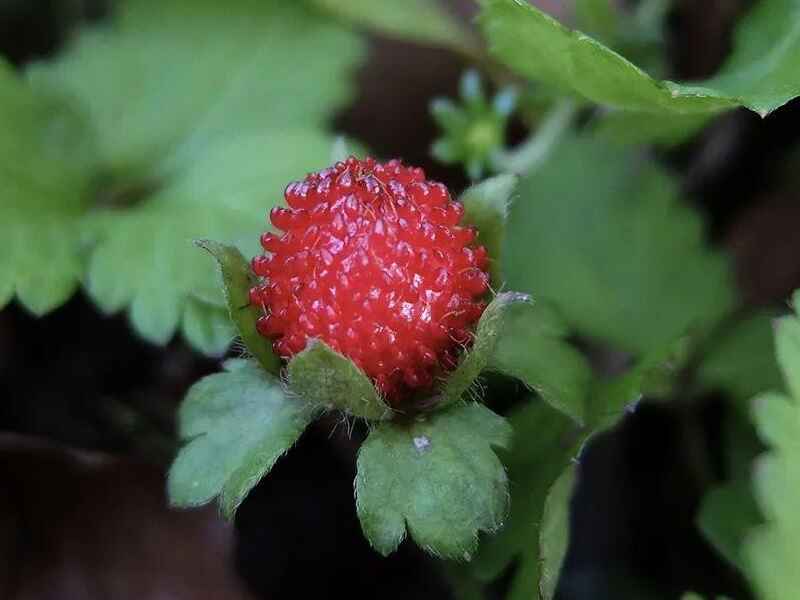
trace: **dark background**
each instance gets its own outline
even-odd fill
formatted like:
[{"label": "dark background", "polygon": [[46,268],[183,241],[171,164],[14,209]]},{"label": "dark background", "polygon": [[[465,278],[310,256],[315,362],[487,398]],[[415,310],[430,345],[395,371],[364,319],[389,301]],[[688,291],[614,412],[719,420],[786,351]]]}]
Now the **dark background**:
[{"label": "dark background", "polygon": [[[361,431],[349,439],[330,422],[316,423],[243,504],[233,529],[219,521],[213,508],[176,513],[165,508],[163,470],[174,450],[172,414],[187,388],[200,377],[217,369],[217,361],[202,358],[178,340],[161,349],[136,339],[123,317],[104,318],[80,294],[53,314],[37,320],[13,303],[0,316],[0,599],[143,598],[275,598],[346,595],[351,598],[449,598],[448,583],[434,562],[408,542],[388,560],[372,552],[361,535],[353,503],[354,454]],[[745,586],[704,541],[693,524],[699,500],[710,484],[725,475],[720,456],[720,423],[727,409],[724,397],[713,395],[687,406],[643,405],[614,432],[597,439],[584,457],[581,481],[574,504],[572,541],[559,592],[559,599],[675,598],[688,589],[748,599]],[[691,143],[660,157],[681,174],[689,196],[709,219],[714,242],[732,252],[744,296],[754,305],[779,305],[800,282],[800,204],[797,199],[800,104],[794,101],[764,121],[744,110],[727,115]],[[358,101],[338,117],[332,128],[362,140],[380,156],[401,156],[457,191],[466,184],[462,173],[431,162],[427,149],[436,132],[427,112],[431,97],[454,94],[464,64],[449,52],[373,38],[369,62],[360,70]],[[731,25],[749,3],[742,0],[677,0],[668,22],[668,52],[672,78],[689,79],[711,75],[729,50]],[[84,19],[102,18],[105,8],[101,1],[0,0],[0,51],[17,65],[56,51],[72,26]],[[502,580],[488,593],[502,597]],[[513,403],[516,390],[509,387],[506,403]]]}]

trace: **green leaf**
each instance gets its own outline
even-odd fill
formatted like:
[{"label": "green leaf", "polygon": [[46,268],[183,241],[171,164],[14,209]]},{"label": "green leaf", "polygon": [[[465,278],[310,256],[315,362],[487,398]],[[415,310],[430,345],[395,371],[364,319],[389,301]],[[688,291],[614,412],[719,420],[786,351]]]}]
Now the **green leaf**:
[{"label": "green leaf", "polygon": [[314,339],[309,342],[305,350],[295,356],[289,363],[287,369],[289,389],[306,402],[329,410],[337,409],[354,416],[372,420],[380,420],[389,418],[393,412],[380,396],[372,382],[351,360],[334,351],[322,341]]},{"label": "green leaf", "polygon": [[476,575],[484,581],[496,579],[516,557],[522,557],[518,569],[532,585],[528,588],[528,597],[533,597],[541,576],[539,547],[540,531],[546,499],[552,486],[576,458],[581,447],[587,438],[587,433],[575,426],[574,421],[542,402],[533,401],[512,413],[509,418],[514,434],[514,439],[520,441],[511,452],[503,455],[504,463],[507,467],[512,496],[510,513],[504,527],[496,535],[483,539],[473,563]]},{"label": "green leaf", "polygon": [[504,292],[496,296],[485,310],[478,323],[475,334],[475,338],[471,348],[465,352],[458,367],[448,375],[439,395],[436,399],[437,406],[443,408],[461,399],[473,386],[482,372],[487,368],[495,351],[506,314],[508,309],[515,304],[531,302],[529,295],[513,292]]},{"label": "green leaf", "polygon": [[492,283],[498,288],[503,284],[503,278],[500,267],[501,263],[501,254],[507,218],[512,194],[519,178],[513,175],[503,174],[488,179],[467,189],[460,198],[465,210],[463,222],[473,225],[479,230],[477,242],[486,247],[490,259]]},{"label": "green leaf", "polygon": [[349,0],[345,2],[338,0],[311,0],[317,5],[335,15],[380,34],[426,44],[440,45],[471,54],[475,49],[475,45],[464,25],[460,24],[437,0],[405,0],[401,3],[394,0]]},{"label": "green leaf", "polygon": [[555,302],[570,325],[579,333],[604,340],[623,350],[641,354],[667,344],[691,328],[701,331],[714,325],[733,306],[734,294],[729,266],[725,258],[708,250],[702,234],[702,222],[693,210],[679,201],[677,185],[662,170],[623,149],[589,137],[567,137],[535,172],[521,180],[508,222],[503,268],[510,287]]},{"label": "green leaf", "polygon": [[[794,596],[800,584],[800,571],[796,568],[800,557],[800,514],[797,509],[800,503],[800,390],[800,317],[784,317],[778,324],[776,335],[776,351],[789,396],[773,393],[760,396],[753,402],[753,418],[762,440],[771,448],[768,453],[761,456],[755,466],[754,481],[758,503],[767,522],[749,536],[744,547],[744,553],[748,566],[747,570],[760,598],[764,600],[780,600]],[[794,311],[800,310],[800,294],[794,293]]]},{"label": "green leaf", "polygon": [[168,488],[170,503],[175,506],[190,507],[205,504],[218,496],[221,509],[226,518],[231,518],[248,493],[272,467],[279,457],[291,447],[316,414],[313,408],[297,399],[287,397],[277,379],[266,373],[256,364],[243,360],[226,362],[226,372],[211,375],[201,380],[191,388],[178,413],[179,435],[187,443],[179,452],[169,471]]},{"label": "green leaf", "polygon": [[617,143],[628,144],[654,144],[668,147],[684,143],[702,130],[712,120],[712,116],[703,113],[689,114],[655,114],[650,112],[634,111],[622,111],[612,110],[603,114],[592,128],[598,135]]},{"label": "green leaf", "polygon": [[228,348],[236,335],[235,328],[217,304],[207,302],[199,298],[188,298],[181,320],[181,328],[186,339],[190,345],[209,355],[222,355]]},{"label": "green leaf", "polygon": [[207,240],[200,240],[195,243],[210,253],[218,263],[223,282],[226,302],[231,320],[248,351],[267,372],[277,375],[281,367],[281,361],[273,352],[271,343],[258,333],[256,323],[261,313],[258,308],[250,305],[249,292],[257,280],[248,262],[237,248]]},{"label": "green leaf", "polygon": [[642,387],[652,372],[675,368],[673,356],[677,342],[653,351],[630,370],[609,380],[595,380],[588,393],[585,425],[580,427],[565,414],[544,402],[532,402],[514,411],[509,417],[515,440],[526,440],[501,456],[508,470],[512,496],[510,513],[504,528],[495,535],[483,540],[473,563],[476,576],[485,581],[493,580],[500,576],[514,560],[518,562],[511,584],[510,598],[532,598],[542,582],[542,566],[547,567],[548,587],[557,577],[557,544],[550,545],[553,540],[548,533],[546,550],[540,547],[545,506],[549,492],[562,475],[578,462],[580,452],[590,438],[616,425],[621,419],[642,397]]},{"label": "green leaf", "polygon": [[593,377],[591,369],[583,355],[565,340],[568,330],[552,307],[544,303],[536,302],[532,304],[520,304],[510,308],[504,322],[502,332],[489,366],[493,370],[515,377],[537,393],[548,403],[573,419],[579,424],[583,424],[587,409],[586,403]]},{"label": "green leaf", "polygon": [[423,416],[412,422],[381,423],[372,430],[360,450],[357,461],[356,494],[357,510],[365,536],[379,553],[387,555],[396,549],[407,533],[420,547],[437,556],[467,561],[476,548],[478,532],[494,532],[502,525],[508,509],[507,473],[491,447],[508,448],[512,430],[506,420],[477,403],[455,405],[447,409]]},{"label": "green leaf", "polygon": [[800,94],[800,24],[800,4],[795,0],[762,0],[742,21],[737,29],[733,52],[716,76],[703,82],[684,84],[656,80],[623,57],[589,36],[567,28],[525,0],[483,0],[480,23],[494,56],[521,75],[571,91],[597,103],[624,109],[651,112],[655,114],[673,113],[712,113],[742,105],[764,116]]},{"label": "green leaf", "polygon": [[719,389],[728,394],[742,410],[742,414],[749,414],[749,401],[756,395],[771,389],[777,389],[781,386],[782,380],[774,352],[773,325],[776,315],[771,312],[761,312],[739,323],[714,344],[708,351],[705,358],[697,372],[698,379],[703,386],[709,389]]},{"label": "green leaf", "polygon": [[0,56],[0,197],[0,309],[15,296],[25,307],[36,315],[41,315],[57,307],[67,300],[78,286],[82,271],[79,217],[84,209],[90,182],[91,144],[86,143],[85,124],[72,105],[55,95],[36,95],[20,80],[11,67]]},{"label": "green leaf", "polygon": [[577,467],[573,464],[568,467],[556,481],[551,488],[545,501],[539,540],[539,544],[542,557],[541,574],[539,588],[541,600],[551,600],[555,595],[561,569],[568,547],[570,527],[569,523],[570,505],[575,485]]},{"label": "green leaf", "polygon": [[[92,144],[96,151],[91,164],[92,196],[83,193],[79,212],[91,211],[83,226],[92,244],[85,284],[90,295],[106,313],[128,309],[134,328],[148,340],[164,344],[181,326],[189,339],[219,353],[221,332],[226,326],[225,304],[210,262],[192,247],[192,239],[211,238],[237,245],[247,257],[261,251],[257,243],[269,209],[279,201],[286,182],[327,165],[332,140],[323,131],[328,119],[351,95],[349,72],[363,52],[363,45],[355,35],[320,18],[302,3],[247,0],[228,2],[131,0],[120,5],[111,22],[84,29],[58,59],[32,66],[27,73],[31,88],[39,98],[56,94],[71,98],[88,125],[78,138]],[[204,302],[201,321],[189,312],[196,298]]]},{"label": "green leaf", "polygon": [[754,527],[763,521],[750,489],[750,480],[744,475],[714,488],[704,497],[698,518],[698,524],[704,535],[724,558],[744,572],[746,568],[742,551],[744,541]]},{"label": "green leaf", "polygon": [[[800,400],[800,353],[800,319],[794,317],[785,317],[779,322],[775,340],[776,356],[785,380],[788,391],[793,398]],[[793,297],[793,309],[800,315],[800,290]]]}]

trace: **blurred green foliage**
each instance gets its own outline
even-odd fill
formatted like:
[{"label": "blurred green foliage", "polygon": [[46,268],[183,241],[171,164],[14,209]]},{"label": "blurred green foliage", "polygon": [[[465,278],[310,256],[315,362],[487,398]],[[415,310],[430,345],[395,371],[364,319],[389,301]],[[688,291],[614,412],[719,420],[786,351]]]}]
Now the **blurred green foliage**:
[{"label": "blurred green foliage", "polygon": [[[531,294],[535,302],[488,313],[477,346],[441,393],[450,408],[411,423],[374,425],[359,457],[358,510],[366,536],[381,553],[394,550],[406,534],[437,555],[476,560],[447,570],[465,596],[475,597],[514,566],[507,597],[552,599],[568,545],[569,503],[581,471],[580,452],[591,437],[614,426],[642,399],[693,401],[713,390],[728,399],[724,423],[725,480],[712,488],[697,518],[700,527],[721,554],[746,574],[760,600],[783,600],[796,594],[800,523],[797,516],[799,471],[800,319],[784,317],[777,329],[777,362],[772,347],[774,311],[754,311],[745,306],[732,280],[730,260],[708,242],[703,219],[682,192],[681,176],[664,168],[642,144],[676,144],[698,133],[714,117],[743,105],[764,117],[800,93],[800,1],[760,0],[737,24],[733,51],[712,79],[688,83],[666,82],[663,30],[668,1],[646,0],[630,11],[608,0],[575,0],[572,30],[524,0],[481,0],[476,31],[436,0],[394,1],[124,0],[105,21],[84,26],[55,57],[17,70],[0,61],[0,308],[15,298],[37,316],[54,310],[82,286],[102,312],[127,311],[135,332],[162,345],[178,331],[198,350],[217,355],[228,349],[236,329],[269,375],[252,362],[237,362],[192,387],[179,416],[184,447],[170,474],[170,492],[177,505],[200,505],[218,496],[229,515],[317,413],[297,399],[298,395],[376,421],[384,412],[368,381],[344,359],[318,345],[290,367],[289,388],[274,375],[280,366],[254,330],[254,313],[242,312],[250,276],[245,259],[258,252],[258,237],[286,182],[329,164],[333,140],[329,119],[354,97],[353,70],[365,58],[367,34],[444,48],[469,62],[457,100],[433,99],[430,108],[442,134],[432,145],[434,159],[463,166],[473,180],[490,171],[502,174],[477,184],[463,195],[468,222],[479,225],[493,256],[492,285]],[[461,402],[483,388],[476,379],[484,369],[522,382],[530,399],[504,418],[479,405]],[[623,359],[623,366],[609,374],[584,351],[587,345]],[[212,260],[191,244],[197,237],[226,243],[206,245],[220,262],[225,286],[220,286]],[[529,136],[513,148],[506,132],[512,122]],[[751,413],[768,454],[752,462],[762,447],[746,417]],[[755,396],[783,382],[790,393]],[[480,77],[498,91],[491,99]]]}]

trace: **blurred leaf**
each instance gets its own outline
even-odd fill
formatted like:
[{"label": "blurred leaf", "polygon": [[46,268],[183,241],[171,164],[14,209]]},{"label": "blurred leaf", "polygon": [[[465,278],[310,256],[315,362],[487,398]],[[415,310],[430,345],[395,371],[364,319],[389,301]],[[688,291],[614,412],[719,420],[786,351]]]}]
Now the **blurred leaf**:
[{"label": "blurred leaf", "polygon": [[261,313],[258,308],[250,305],[249,292],[256,282],[256,278],[252,271],[249,263],[237,248],[207,240],[197,241],[198,246],[209,252],[217,261],[222,277],[227,307],[231,320],[235,326],[247,350],[267,372],[277,375],[281,367],[281,361],[273,352],[271,343],[257,332],[256,323]]},{"label": "blurred leaf", "polygon": [[542,557],[539,588],[541,600],[552,600],[555,595],[561,569],[568,547],[570,527],[569,510],[574,489],[577,469],[573,463],[562,474],[552,486],[545,501],[540,531],[539,544]]},{"label": "blurred leaf", "polygon": [[289,389],[300,398],[309,403],[323,408],[341,410],[350,415],[371,420],[379,420],[387,418],[391,415],[391,410],[381,398],[371,380],[349,359],[334,351],[322,341],[313,339],[304,350],[292,358],[287,367]]},{"label": "blurred leaf", "polygon": [[440,560],[439,564],[442,573],[448,582],[454,600],[486,600],[485,591],[485,585],[476,579],[471,571],[468,563],[451,560]]},{"label": "blurred leaf", "polygon": [[175,506],[190,507],[205,504],[218,496],[221,510],[227,518],[231,518],[248,493],[272,467],[279,457],[291,447],[316,414],[308,404],[297,399],[287,397],[277,379],[266,373],[257,364],[242,360],[226,362],[226,371],[203,378],[190,389],[179,411],[179,435],[187,443],[179,452],[169,471],[168,488],[170,503]]},{"label": "blurred leaf", "polygon": [[564,339],[567,334],[566,328],[550,306],[544,303],[536,302],[532,304],[522,304],[510,308],[504,321],[503,328],[497,347],[490,363],[490,369],[515,377],[537,393],[554,408],[569,416],[579,424],[583,423],[587,409],[586,403],[593,377],[591,369],[585,358]]},{"label": "blurred leaf", "polygon": [[575,92],[595,102],[620,108],[658,113],[712,113],[742,105],[764,116],[800,94],[800,29],[797,25],[800,14],[800,5],[794,0],[763,0],[742,21],[737,29],[734,51],[714,78],[695,84],[681,84],[656,80],[617,53],[583,33],[570,30],[524,0],[483,0],[480,23],[493,55],[521,75]]},{"label": "blurred leaf", "polygon": [[80,237],[79,218],[85,207],[90,186],[91,145],[85,142],[85,124],[68,103],[53,95],[34,95],[0,56],[0,200],[0,309],[16,295],[25,307],[36,315],[41,315],[57,307],[70,297],[78,285],[83,268],[80,256]]},{"label": "blurred leaf", "polygon": [[[784,317],[777,326],[776,345],[778,359],[789,395],[770,393],[756,399],[753,406],[753,418],[762,439],[771,450],[758,459],[754,475],[757,500],[767,522],[748,537],[744,550],[748,571],[761,600],[781,600],[792,597],[800,587],[800,571],[797,567],[800,556],[800,513],[797,509],[800,503],[800,393],[800,317]],[[794,292],[794,310],[800,313],[800,292]]]},{"label": "blurred leaf", "polygon": [[577,332],[606,341],[621,349],[640,354],[666,345],[690,328],[698,330],[712,326],[732,307],[734,295],[728,264],[724,257],[709,251],[703,238],[701,221],[692,209],[679,201],[677,185],[659,168],[620,148],[589,137],[566,138],[535,172],[521,180],[508,222],[503,268],[510,288],[522,290],[554,302]]},{"label": "blurred leaf", "polygon": [[255,254],[268,210],[278,201],[287,182],[328,163],[331,140],[321,132],[328,117],[350,97],[349,71],[362,54],[362,44],[354,35],[315,17],[302,3],[244,0],[231,2],[131,0],[122,4],[111,23],[84,29],[65,53],[52,62],[35,65],[28,70],[30,85],[41,95],[56,93],[71,97],[85,115],[91,131],[83,136],[98,148],[91,172],[96,188],[93,211],[85,226],[94,244],[88,265],[87,290],[103,311],[112,312],[127,308],[135,329],[148,340],[164,344],[179,327],[205,352],[220,353],[226,346],[225,336],[212,334],[228,327],[223,298],[209,261],[191,247],[193,238],[212,238],[238,245],[247,257]]},{"label": "blurred leaf", "polygon": [[737,324],[709,350],[697,373],[698,380],[705,388],[720,389],[729,395],[742,410],[743,414],[749,413],[749,400],[759,393],[781,387],[782,379],[774,353],[773,326],[776,315],[771,312],[762,312]]},{"label": "blurred leaf", "polygon": [[457,21],[438,0],[369,0],[312,0],[312,2],[333,14],[380,34],[421,43],[439,45],[463,52],[472,53],[475,45],[464,25]]},{"label": "blurred leaf", "polygon": [[464,206],[465,211],[463,222],[475,226],[478,230],[477,243],[486,247],[490,261],[492,281],[493,285],[498,288],[503,284],[503,277],[500,269],[501,261],[501,254],[507,218],[512,195],[518,179],[515,175],[504,174],[493,177],[470,187],[461,196],[459,200]]},{"label": "blurred leaf", "polygon": [[619,16],[613,0],[575,0],[575,20],[578,28],[608,45],[613,46],[619,34]]},{"label": "blurred leaf", "polygon": [[459,87],[460,103],[446,98],[435,98],[430,105],[431,114],[440,131],[440,135],[431,146],[431,154],[437,160],[445,164],[462,164],[471,180],[479,180],[486,170],[509,172],[498,159],[503,155],[509,117],[516,107],[517,95],[515,88],[509,86],[498,91],[491,101],[487,100],[480,74],[472,68],[462,74]]},{"label": "blurred leaf", "polygon": [[742,546],[747,536],[755,526],[763,521],[750,489],[749,473],[744,473],[741,477],[714,488],[704,497],[698,518],[698,525],[705,536],[725,559],[742,571],[747,572],[742,553]]},{"label": "blurred leaf", "polygon": [[447,375],[437,402],[437,406],[442,408],[460,400],[472,387],[480,375],[489,365],[498,343],[505,319],[510,308],[515,305],[530,302],[529,296],[515,292],[504,292],[496,296],[482,314],[477,326],[473,344],[463,355],[457,368]]},{"label": "blurred leaf", "polygon": [[374,548],[384,556],[393,552],[408,533],[415,543],[433,555],[467,561],[475,549],[479,532],[493,532],[502,525],[508,509],[508,494],[506,472],[491,447],[508,448],[512,431],[506,420],[477,403],[456,405],[409,422],[381,423],[372,430],[360,450],[357,463],[356,504],[363,531]]}]

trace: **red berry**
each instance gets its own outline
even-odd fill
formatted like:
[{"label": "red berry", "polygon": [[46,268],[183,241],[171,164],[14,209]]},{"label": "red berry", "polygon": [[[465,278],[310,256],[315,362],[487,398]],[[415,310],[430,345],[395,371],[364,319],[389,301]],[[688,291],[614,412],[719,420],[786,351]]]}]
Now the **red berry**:
[{"label": "red berry", "polygon": [[258,322],[259,333],[272,339],[276,353],[287,359],[304,349],[309,339],[317,337],[355,362],[373,381],[395,407],[415,391],[432,387],[435,378],[456,365],[460,347],[471,343],[471,331],[486,306],[480,299],[488,290],[487,255],[483,247],[470,247],[476,235],[475,229],[458,225],[465,211],[460,203],[453,201],[444,185],[426,180],[422,169],[404,166],[397,159],[381,164],[372,159],[358,160],[352,157],[286,187],[285,198],[288,206],[272,209],[269,220],[282,234],[264,233],[260,240],[266,253],[253,259],[252,266],[261,283],[251,290],[250,301],[265,312]]}]

